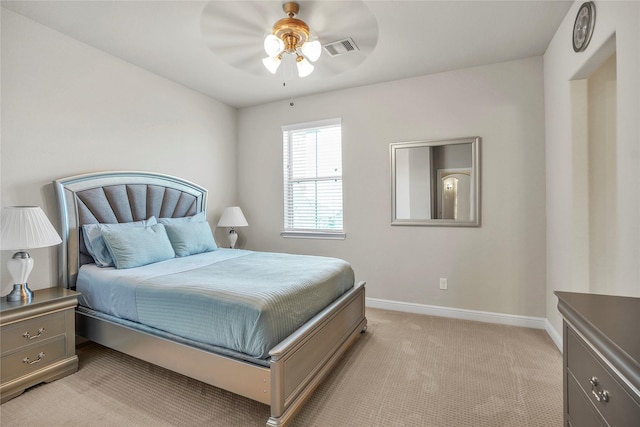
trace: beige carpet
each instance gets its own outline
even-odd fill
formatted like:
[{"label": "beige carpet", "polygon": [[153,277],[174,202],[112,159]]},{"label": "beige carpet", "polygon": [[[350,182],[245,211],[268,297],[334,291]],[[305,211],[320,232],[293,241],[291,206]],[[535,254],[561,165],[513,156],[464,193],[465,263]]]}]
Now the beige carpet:
[{"label": "beige carpet", "polygon": [[[353,426],[357,427],[392,426],[439,427],[562,426],[562,357],[544,331],[371,309],[367,309],[369,327],[294,419],[293,426]],[[3,427],[77,426],[263,426],[269,415],[269,407],[90,343],[79,347],[80,368],[77,373],[49,384],[43,384],[0,406],[0,422]]]}]

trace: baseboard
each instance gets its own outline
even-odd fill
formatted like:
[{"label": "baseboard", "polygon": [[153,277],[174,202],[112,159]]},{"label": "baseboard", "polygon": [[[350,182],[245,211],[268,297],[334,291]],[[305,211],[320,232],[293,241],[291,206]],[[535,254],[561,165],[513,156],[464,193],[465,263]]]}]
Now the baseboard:
[{"label": "baseboard", "polygon": [[366,298],[365,301],[367,307],[420,314],[476,321],[488,323],[492,323],[546,330],[556,345],[559,345],[554,336],[552,336],[550,331],[555,331],[546,318],[542,318],[480,311],[412,303],[402,302],[373,298]]},{"label": "baseboard", "polygon": [[549,319],[545,319],[545,330],[554,343],[561,353],[563,352],[563,339],[561,335],[559,334],[548,320]]}]

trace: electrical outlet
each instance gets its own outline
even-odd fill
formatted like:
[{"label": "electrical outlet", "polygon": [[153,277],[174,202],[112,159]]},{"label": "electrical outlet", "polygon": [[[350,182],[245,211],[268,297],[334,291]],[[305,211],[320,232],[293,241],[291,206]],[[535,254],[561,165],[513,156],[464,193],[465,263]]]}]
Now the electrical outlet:
[{"label": "electrical outlet", "polygon": [[440,281],[439,286],[441,290],[447,290],[448,288],[448,283],[447,278],[440,278]]}]

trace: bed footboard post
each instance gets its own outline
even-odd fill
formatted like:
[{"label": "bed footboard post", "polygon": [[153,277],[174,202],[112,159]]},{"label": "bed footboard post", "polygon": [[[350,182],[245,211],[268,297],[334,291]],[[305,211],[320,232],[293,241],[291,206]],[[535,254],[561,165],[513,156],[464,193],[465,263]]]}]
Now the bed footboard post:
[{"label": "bed footboard post", "polygon": [[270,352],[271,360],[270,366],[271,374],[271,416],[267,422],[267,427],[281,427],[286,426],[341,357],[366,328],[367,322],[365,315],[365,282],[360,282],[350,291],[341,297],[312,319],[296,333],[281,343]]}]

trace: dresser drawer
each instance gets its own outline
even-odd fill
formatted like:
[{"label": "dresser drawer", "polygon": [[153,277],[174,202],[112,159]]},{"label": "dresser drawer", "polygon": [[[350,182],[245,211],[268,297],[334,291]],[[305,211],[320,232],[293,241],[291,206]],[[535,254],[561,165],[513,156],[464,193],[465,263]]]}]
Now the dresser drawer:
[{"label": "dresser drawer", "polygon": [[572,375],[568,375],[567,382],[567,410],[569,417],[569,422],[571,426],[582,427],[606,427],[607,425],[602,419],[588,399],[584,392],[577,383],[575,379]]},{"label": "dresser drawer", "polygon": [[65,333],[65,311],[40,316],[24,321],[2,327],[0,352],[4,354],[13,350]]},{"label": "dresser drawer", "polygon": [[[576,334],[570,327],[567,331],[567,341],[566,348],[569,373],[569,378],[573,375],[577,383],[594,406],[607,421],[610,426],[637,426],[640,419],[640,406],[597,359],[596,356]],[[607,399],[603,398],[603,393],[607,391]],[[591,383],[592,378],[595,385]]]},{"label": "dresser drawer", "polygon": [[27,347],[23,350],[4,356],[0,359],[0,364],[1,380],[3,383],[34,372],[66,357],[66,339],[63,334],[54,339]]}]

